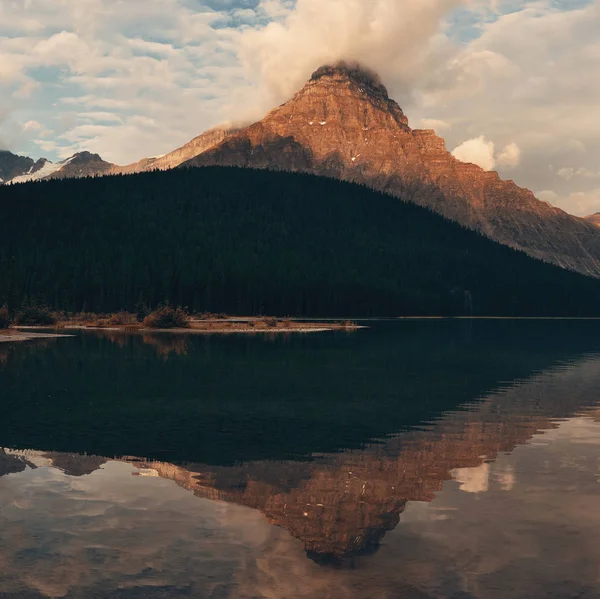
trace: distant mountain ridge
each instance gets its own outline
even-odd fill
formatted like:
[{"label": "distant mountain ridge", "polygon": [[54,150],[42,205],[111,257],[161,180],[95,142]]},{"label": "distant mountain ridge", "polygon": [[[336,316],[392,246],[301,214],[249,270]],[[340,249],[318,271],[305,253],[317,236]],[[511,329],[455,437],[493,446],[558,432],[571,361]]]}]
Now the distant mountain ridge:
[{"label": "distant mountain ridge", "polygon": [[44,158],[35,161],[29,157],[19,156],[7,151],[0,151],[0,184],[23,183],[33,181],[61,178],[73,178],[120,174],[129,174],[159,170],[169,170],[211,149],[231,135],[237,133],[238,129],[231,126],[222,126],[213,128],[198,136],[180,148],[162,156],[144,158],[135,163],[123,166],[104,161],[99,155],[84,151],[76,154],[62,161],[54,163]]},{"label": "distant mountain ridge", "polygon": [[[478,231],[503,244],[526,252],[531,256],[600,279],[600,232],[593,218],[578,218],[537,199],[532,192],[475,165],[459,161],[446,150],[444,141],[431,130],[410,129],[407,117],[375,74],[359,67],[342,64],[335,66],[325,66],[317,70],[303,88],[289,101],[273,110],[262,120],[244,128],[218,127],[205,132],[180,148],[162,157],[148,158],[127,166],[119,166],[104,162],[98,155],[88,155],[78,167],[69,162],[47,175],[41,169],[36,179],[111,174],[125,174],[183,167],[230,166],[302,172],[359,183],[428,208],[467,227]],[[33,168],[29,162],[23,162],[23,168]],[[4,178],[0,155],[0,177]]]},{"label": "distant mountain ridge", "polygon": [[88,152],[80,152],[62,161],[54,163],[44,158],[40,158],[36,161],[30,158],[16,155],[6,151],[0,151],[0,184],[13,184],[50,179],[71,178],[76,178],[109,174],[115,171],[116,165],[104,161],[99,155]]}]

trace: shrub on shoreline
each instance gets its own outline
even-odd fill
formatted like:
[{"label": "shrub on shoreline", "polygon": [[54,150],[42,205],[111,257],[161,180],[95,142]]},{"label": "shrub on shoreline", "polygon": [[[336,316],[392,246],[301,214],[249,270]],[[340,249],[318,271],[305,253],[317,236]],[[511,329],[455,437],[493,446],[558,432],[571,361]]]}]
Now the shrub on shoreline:
[{"label": "shrub on shoreline", "polygon": [[108,324],[113,325],[122,326],[136,324],[138,323],[136,316],[126,312],[121,311],[112,315],[108,317]]},{"label": "shrub on shoreline", "polygon": [[150,328],[160,329],[181,328],[189,328],[189,315],[182,307],[174,308],[168,305],[165,305],[158,308],[149,314],[143,321],[143,325]]},{"label": "shrub on shoreline", "polygon": [[56,324],[57,320],[56,317],[48,308],[34,304],[30,304],[22,307],[17,313],[14,320],[14,324],[20,326],[48,326]]}]

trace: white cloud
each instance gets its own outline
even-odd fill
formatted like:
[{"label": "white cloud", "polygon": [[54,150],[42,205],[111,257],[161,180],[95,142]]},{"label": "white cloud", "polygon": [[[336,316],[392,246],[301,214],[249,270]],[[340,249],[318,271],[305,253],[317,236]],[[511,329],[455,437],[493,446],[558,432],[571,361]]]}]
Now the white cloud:
[{"label": "white cloud", "polygon": [[519,165],[520,160],[521,156],[521,151],[518,145],[514,142],[507,145],[497,157],[496,160],[496,164],[499,166],[503,166],[509,168],[513,168]]},{"label": "white cloud", "polygon": [[484,136],[481,136],[464,142],[451,151],[454,157],[461,161],[475,164],[488,171],[493,170],[496,163],[494,155],[494,143],[490,141],[486,140]]},{"label": "white cloud", "polygon": [[433,129],[439,134],[450,129],[451,129],[451,124],[445,121],[437,119],[429,118],[422,118],[419,122],[421,127],[425,129]]},{"label": "white cloud", "polygon": [[557,170],[557,175],[566,181],[571,181],[574,177],[595,178],[600,178],[600,171],[594,171],[584,167],[575,168],[571,167],[565,167]]},{"label": "white cloud", "polygon": [[260,4],[260,9],[271,18],[280,18],[289,16],[293,9],[293,3],[288,0],[262,0]]},{"label": "white cloud", "polygon": [[41,130],[45,127],[42,124],[37,121],[33,120],[31,120],[26,122],[23,126],[23,130],[26,131],[36,131]]},{"label": "white cloud", "polygon": [[519,164],[521,153],[520,149],[516,143],[509,143],[497,156],[495,150],[495,144],[491,141],[487,140],[484,135],[464,142],[455,148],[452,153],[458,160],[475,164],[488,171],[492,170],[496,167],[514,168]]},{"label": "white cloud", "polygon": [[[224,119],[223,109],[234,79],[239,77],[233,39],[240,32],[210,27],[221,15],[206,8],[192,9],[181,0],[133,0],[123,3],[106,0],[29,0],[25,3],[0,3],[0,28],[14,31],[7,37],[0,36],[0,82],[13,119],[20,122],[37,121],[48,131],[55,130],[56,150],[45,140],[33,147],[27,137],[13,133],[14,123],[5,119],[0,122],[0,133],[13,150],[34,154],[38,147],[59,157],[65,152],[86,149],[86,140],[108,160],[124,163],[139,159],[149,151],[155,154],[167,152]],[[148,121],[131,119],[134,114],[161,124],[150,136],[146,129]],[[24,22],[25,15],[36,15],[36,26]],[[81,127],[100,124],[108,126],[101,130]],[[221,71],[216,74],[206,68],[210,63]]]}]

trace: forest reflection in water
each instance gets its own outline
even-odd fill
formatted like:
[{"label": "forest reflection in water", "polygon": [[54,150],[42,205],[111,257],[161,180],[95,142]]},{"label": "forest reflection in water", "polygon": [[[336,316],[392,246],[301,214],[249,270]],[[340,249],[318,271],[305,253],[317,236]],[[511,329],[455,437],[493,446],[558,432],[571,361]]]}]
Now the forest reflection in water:
[{"label": "forest reflection in water", "polygon": [[[350,448],[337,443],[332,451],[305,453],[256,446],[256,437],[247,437],[249,459],[243,459],[243,445],[227,446],[227,429],[210,439],[224,442],[228,454],[224,460],[161,460],[151,443],[145,458],[108,458],[56,450],[47,438],[41,451],[12,446],[0,452],[1,534],[2,589],[12,589],[13,596],[202,597],[595,597],[599,594],[595,540],[600,532],[600,512],[597,508],[600,434],[596,404],[600,380],[600,358],[593,335],[573,335],[572,344],[560,337],[552,351],[544,344],[515,346],[515,354],[535,367],[527,373],[508,359],[509,338],[498,342],[492,355],[463,351],[458,358],[446,344],[447,333],[429,338],[428,348],[376,383],[379,394],[391,393],[399,381],[410,382],[395,397],[413,401],[419,392],[426,406],[384,415],[360,428],[357,423],[364,412],[346,386],[350,408],[346,423],[352,434],[362,434]],[[364,342],[379,359],[406,340],[406,329],[374,332]],[[291,341],[282,351],[296,351],[296,360],[314,374],[322,369]],[[481,395],[462,396],[512,369],[520,374],[513,381],[500,378]],[[308,342],[311,351],[321,343],[338,356],[343,343],[355,342],[333,338]],[[447,378],[446,400],[442,381],[435,374],[462,359],[462,370]],[[404,424],[375,438],[367,436],[373,428],[382,430],[385,418]],[[327,410],[309,423],[327,436]],[[121,432],[125,423],[113,405],[112,416]],[[230,405],[218,421],[222,427],[234,411]],[[415,367],[426,355],[436,368]],[[214,365],[215,356],[203,346],[204,357]],[[371,406],[372,410],[393,405],[390,400]],[[458,342],[487,347],[476,339]],[[334,443],[349,432],[336,430]],[[139,345],[128,348],[136,361]],[[15,391],[22,378],[10,378]],[[251,350],[251,364],[262,362]],[[482,363],[489,365],[486,377],[480,372]],[[195,457],[215,455],[201,449]],[[193,344],[186,358],[199,350]],[[256,405],[259,420],[266,416]]]}]

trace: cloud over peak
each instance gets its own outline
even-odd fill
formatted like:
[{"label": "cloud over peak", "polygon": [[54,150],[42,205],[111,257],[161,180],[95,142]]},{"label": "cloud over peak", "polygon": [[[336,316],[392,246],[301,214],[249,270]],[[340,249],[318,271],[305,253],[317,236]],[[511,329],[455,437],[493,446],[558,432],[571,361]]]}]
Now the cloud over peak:
[{"label": "cloud over peak", "polygon": [[453,10],[466,4],[466,0],[369,0],[297,0],[294,9],[283,13],[285,18],[271,22],[263,28],[245,31],[241,37],[239,55],[242,63],[253,79],[264,83],[265,101],[272,104],[284,100],[309,78],[314,70],[324,64],[334,64],[342,60],[357,62],[380,73],[387,84],[403,84],[408,89],[444,43],[445,17]]}]

